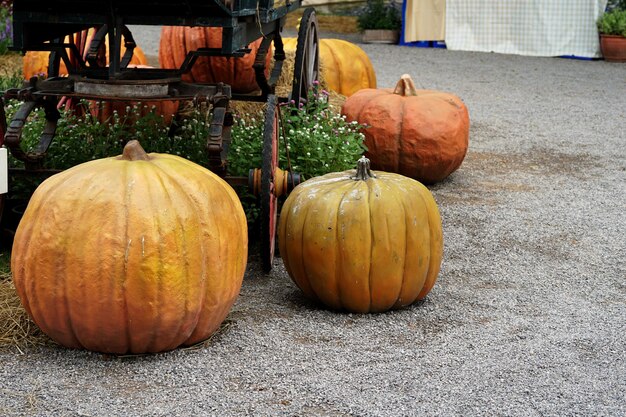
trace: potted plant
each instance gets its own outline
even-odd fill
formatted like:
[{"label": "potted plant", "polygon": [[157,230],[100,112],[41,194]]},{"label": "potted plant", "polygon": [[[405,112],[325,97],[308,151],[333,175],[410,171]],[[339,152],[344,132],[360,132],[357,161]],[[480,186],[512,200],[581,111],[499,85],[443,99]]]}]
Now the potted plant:
[{"label": "potted plant", "polygon": [[363,33],[363,42],[368,43],[385,43],[396,44],[399,38],[399,34],[402,24],[401,16],[399,11],[394,2],[386,3],[382,0],[368,0],[364,10],[358,17],[358,27]]},{"label": "potted plant", "polygon": [[620,0],[614,4],[612,8],[608,9],[598,20],[597,24],[600,35],[600,42],[601,50],[605,60],[611,62],[626,62],[626,0]]}]

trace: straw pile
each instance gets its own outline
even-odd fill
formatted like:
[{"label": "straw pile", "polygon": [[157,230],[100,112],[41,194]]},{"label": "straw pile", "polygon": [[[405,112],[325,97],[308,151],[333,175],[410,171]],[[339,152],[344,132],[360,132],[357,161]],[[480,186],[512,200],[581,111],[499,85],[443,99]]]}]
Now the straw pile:
[{"label": "straw pile", "polygon": [[0,77],[4,77],[11,76],[22,69],[22,56],[18,54],[10,53],[12,54],[0,55]]},{"label": "straw pile", "polygon": [[[359,32],[356,16],[326,15],[324,14],[316,13],[318,31],[325,32],[330,32],[348,34]],[[294,29],[298,27],[300,17],[301,18],[305,8],[301,8],[293,12],[287,14],[285,28]]]},{"label": "straw pile", "polygon": [[14,351],[22,353],[24,349],[31,347],[49,345],[54,344],[30,319],[21,304],[9,273],[0,273],[0,351]]},{"label": "straw pile", "polygon": [[[283,63],[281,74],[277,82],[276,93],[279,97],[288,97],[291,92],[294,74],[295,58],[295,52],[291,51],[286,51],[286,58]],[[229,104],[231,111],[239,117],[245,118],[250,117],[257,116],[265,109],[265,103],[231,100]],[[330,105],[339,110],[347,97],[329,90],[329,101]],[[192,113],[194,105],[190,102],[185,102],[178,114],[184,118]],[[327,87],[323,75],[323,67],[320,62],[320,75],[319,73],[320,90],[325,90]]]}]

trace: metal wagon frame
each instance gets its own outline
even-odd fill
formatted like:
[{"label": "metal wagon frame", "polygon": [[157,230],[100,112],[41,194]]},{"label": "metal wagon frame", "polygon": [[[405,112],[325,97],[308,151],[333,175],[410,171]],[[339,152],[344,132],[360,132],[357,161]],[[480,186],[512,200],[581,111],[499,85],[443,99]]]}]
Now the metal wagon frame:
[{"label": "metal wagon frame", "polygon": [[[300,103],[319,75],[319,45],[315,12],[311,7],[304,10],[298,33],[292,89],[289,97],[276,97],[275,90],[285,57],[281,33],[288,14],[301,6],[301,0],[185,0],[177,2],[162,0],[52,0],[15,0],[13,7],[13,49],[20,51],[50,51],[47,79],[32,77],[22,88],[4,91],[3,99],[17,99],[24,102],[8,125],[4,112],[4,102],[0,102],[0,146],[5,145],[15,158],[24,162],[26,172],[43,174],[43,160],[55,134],[57,121],[61,117],[57,107],[61,97],[107,101],[145,101],[188,100],[209,105],[212,113],[206,146],[208,167],[232,185],[246,185],[260,198],[261,254],[263,269],[267,272],[271,269],[274,255],[278,199],[301,181],[297,173],[280,170],[278,164],[280,127],[279,104],[291,100]],[[190,26],[223,28],[221,48],[202,48],[189,52],[178,69],[128,67],[136,45],[128,25]],[[233,117],[229,109],[230,99],[267,103],[263,138],[262,167],[250,169],[249,177],[234,177],[227,174],[227,161]],[[262,38],[253,66],[259,91],[252,94],[233,94],[228,83],[199,84],[183,82],[181,77],[192,68],[200,56],[240,57],[252,52],[247,45]],[[27,153],[20,147],[23,128],[30,113],[37,108],[44,108],[46,122],[37,149]],[[96,32],[88,46],[64,41],[67,36],[96,27]],[[265,58],[272,45],[274,50],[274,66],[266,77]],[[58,77],[61,61],[69,71],[68,77]],[[105,39],[108,35],[108,59],[103,59]],[[122,56],[122,44],[126,50]]]}]

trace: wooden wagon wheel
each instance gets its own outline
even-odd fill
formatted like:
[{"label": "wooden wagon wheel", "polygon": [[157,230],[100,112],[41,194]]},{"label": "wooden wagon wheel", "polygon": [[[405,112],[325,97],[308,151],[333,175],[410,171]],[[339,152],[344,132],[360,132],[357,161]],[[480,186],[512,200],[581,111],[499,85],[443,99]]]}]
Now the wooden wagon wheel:
[{"label": "wooden wagon wheel", "polygon": [[297,107],[303,98],[306,100],[309,89],[313,86],[313,82],[319,79],[319,39],[317,29],[317,22],[314,8],[306,8],[301,19],[298,33],[294,69],[294,77],[291,98],[295,103]]},{"label": "wooden wagon wheel", "polygon": [[275,191],[275,174],[279,159],[279,143],[280,121],[278,103],[277,97],[271,93],[268,98],[264,122],[261,177],[260,198],[260,225],[261,233],[260,240],[262,264],[263,270],[267,272],[271,271],[274,256],[275,248],[278,203]]}]

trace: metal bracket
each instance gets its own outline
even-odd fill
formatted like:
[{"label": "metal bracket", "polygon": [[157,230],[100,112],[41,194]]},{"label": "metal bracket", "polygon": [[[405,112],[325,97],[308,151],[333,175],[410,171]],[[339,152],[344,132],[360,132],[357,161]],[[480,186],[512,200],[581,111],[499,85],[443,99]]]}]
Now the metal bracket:
[{"label": "metal bracket", "polygon": [[230,126],[232,126],[232,116],[228,110],[230,95],[230,86],[220,83],[216,84],[217,89],[214,95],[208,100],[212,107],[212,114],[206,146],[208,154],[208,165],[211,170],[221,176],[224,176],[226,172],[226,156],[230,143]]},{"label": "metal bracket", "polygon": [[[40,101],[25,101],[14,116],[6,130],[4,138],[4,143],[16,159],[24,162],[26,169],[41,169],[43,164],[43,160],[52,141],[55,135],[57,124],[60,114],[56,107],[56,102],[49,100],[44,100]],[[37,147],[33,152],[24,152],[21,147],[22,131],[26,123],[28,117],[37,107],[44,107],[46,122]]]}]

